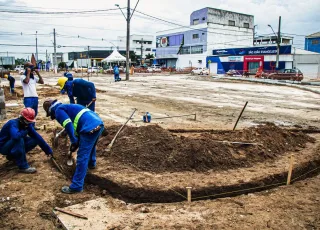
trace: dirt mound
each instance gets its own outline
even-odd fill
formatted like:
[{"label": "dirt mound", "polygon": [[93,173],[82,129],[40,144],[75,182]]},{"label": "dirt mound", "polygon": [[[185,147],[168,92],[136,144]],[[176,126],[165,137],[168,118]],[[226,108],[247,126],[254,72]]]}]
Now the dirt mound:
[{"label": "dirt mound", "polygon": [[[306,142],[314,141],[312,138],[302,133],[296,133],[285,130],[269,123],[268,125],[260,126],[232,132],[219,134],[213,134],[205,133],[195,136],[177,136],[162,128],[156,125],[152,125],[140,127],[127,127],[121,134],[114,145],[111,153],[107,154],[100,150],[105,149],[111,140],[118,127],[108,127],[109,135],[101,140],[98,145],[98,156],[105,155],[109,161],[134,167],[143,171],[156,172],[161,172],[194,171],[204,172],[211,169],[213,170],[226,169],[241,167],[250,167],[253,163],[269,159],[273,159],[287,151],[296,150],[305,146]],[[249,145],[222,143],[221,141],[254,142],[258,145]]]}]

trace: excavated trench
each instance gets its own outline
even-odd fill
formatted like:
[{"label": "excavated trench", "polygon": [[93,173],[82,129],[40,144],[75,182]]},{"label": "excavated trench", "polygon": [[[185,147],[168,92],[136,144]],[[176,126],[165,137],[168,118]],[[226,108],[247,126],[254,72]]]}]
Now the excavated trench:
[{"label": "excavated trench", "polygon": [[[190,173],[204,174],[210,171],[211,175],[228,170],[252,169],[255,164],[275,161],[279,158],[286,157],[287,152],[298,152],[305,148],[307,144],[314,145],[317,141],[304,133],[282,129],[272,124],[255,127],[237,131],[229,132],[200,133],[195,135],[176,135],[155,125],[136,127],[127,127],[121,134],[110,153],[104,151],[119,127],[115,126],[109,127],[100,140],[97,147],[97,157],[98,167],[97,171],[89,171],[86,178],[87,183],[93,184],[107,190],[110,194],[127,202],[136,203],[153,202],[157,203],[170,202],[180,202],[186,200],[186,190],[184,186],[161,187],[162,175],[168,175],[178,173],[182,175]],[[195,186],[192,190],[192,196],[195,200],[227,197],[256,192],[269,189],[286,184],[287,174],[287,168],[270,175],[262,176],[250,181],[228,184],[210,183],[206,186]],[[309,160],[295,165],[292,176],[294,181],[301,180],[316,175],[320,173],[320,157],[319,153],[320,145]],[[142,182],[148,186],[140,186],[130,183],[133,175],[137,174],[143,177],[145,172],[158,183]],[[60,139],[59,152],[66,152],[66,140]],[[65,166],[66,154],[56,156],[59,163]],[[70,178],[73,174],[74,168],[70,168],[66,173]],[[118,176],[127,177],[127,181],[119,180]],[[132,174],[128,173],[127,169],[131,169]],[[107,173],[114,172],[115,176]]]}]

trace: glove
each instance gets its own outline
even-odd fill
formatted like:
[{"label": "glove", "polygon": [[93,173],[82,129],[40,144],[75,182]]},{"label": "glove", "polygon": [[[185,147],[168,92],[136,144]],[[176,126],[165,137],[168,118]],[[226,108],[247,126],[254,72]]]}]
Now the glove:
[{"label": "glove", "polygon": [[70,147],[70,151],[73,152],[74,152],[78,149],[79,145],[77,141],[76,143],[72,143]]}]

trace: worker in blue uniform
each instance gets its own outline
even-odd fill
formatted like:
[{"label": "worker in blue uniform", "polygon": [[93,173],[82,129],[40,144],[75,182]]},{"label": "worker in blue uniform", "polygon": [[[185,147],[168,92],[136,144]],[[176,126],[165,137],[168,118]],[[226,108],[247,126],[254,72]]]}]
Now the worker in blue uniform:
[{"label": "worker in blue uniform", "polygon": [[62,187],[61,192],[71,194],[83,191],[84,181],[88,169],[96,169],[96,144],[104,128],[103,122],[96,113],[81,105],[71,104],[62,104],[56,100],[48,99],[43,103],[43,107],[47,114],[47,117],[50,116],[52,120],[55,119],[64,127],[71,141],[70,150],[72,152],[76,151],[78,148],[75,174],[73,176],[71,185]]},{"label": "worker in blue uniform", "polygon": [[77,99],[77,103],[86,107],[87,105],[90,110],[95,111],[96,91],[94,84],[91,82],[86,81],[82,79],[67,80],[71,79],[72,75],[68,74],[68,77],[62,77],[58,79],[58,84],[60,87],[61,93],[63,93],[67,92],[68,96],[70,100],[70,104],[75,104],[75,100],[74,97],[78,98]]},{"label": "worker in blue uniform", "polygon": [[12,77],[9,73],[9,75],[5,74],[4,77],[5,78],[9,81],[10,87],[10,93],[13,94],[14,93],[15,79],[16,78]]},{"label": "worker in blue uniform", "polygon": [[120,73],[119,67],[116,65],[114,67],[114,78],[115,82],[120,81],[121,81],[121,78],[119,77]]},{"label": "worker in blue uniform", "polygon": [[10,120],[3,126],[0,132],[0,153],[6,156],[7,159],[11,161],[15,161],[19,168],[20,172],[27,173],[35,173],[36,169],[29,166],[26,157],[26,153],[30,151],[39,145],[44,152],[49,156],[53,154],[53,152],[49,145],[44,140],[36,131],[33,124],[35,121],[35,111],[31,108],[24,108],[21,112],[19,118]]}]

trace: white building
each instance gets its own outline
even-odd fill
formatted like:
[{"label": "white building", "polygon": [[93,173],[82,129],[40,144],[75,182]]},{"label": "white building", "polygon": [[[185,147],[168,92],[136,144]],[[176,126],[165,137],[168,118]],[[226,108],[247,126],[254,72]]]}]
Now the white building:
[{"label": "white building", "polygon": [[190,26],[177,28],[175,29],[157,32],[156,41],[156,54],[157,62],[162,65],[168,67],[175,67],[179,68],[190,67],[202,67],[206,66],[206,57],[212,54],[212,50],[223,48],[234,47],[253,46],[253,39],[254,17],[249,15],[207,7],[193,12],[190,16]]},{"label": "white building", "polygon": [[[152,51],[154,46],[154,36],[152,35],[138,35],[134,34],[130,36],[130,51],[134,51],[136,54],[136,55],[141,57],[141,51],[142,53],[143,58],[146,58],[146,55],[151,54],[155,55],[156,54]],[[118,36],[117,41],[118,39],[118,50],[126,50],[126,36]]]}]

